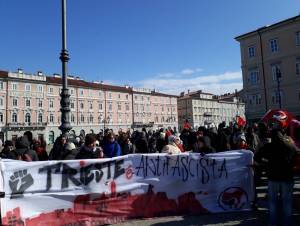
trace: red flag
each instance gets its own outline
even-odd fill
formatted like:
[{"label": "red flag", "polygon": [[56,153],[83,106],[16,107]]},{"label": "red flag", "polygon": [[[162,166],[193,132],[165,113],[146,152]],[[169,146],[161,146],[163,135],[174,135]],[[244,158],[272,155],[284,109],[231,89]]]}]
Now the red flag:
[{"label": "red flag", "polygon": [[237,116],[237,123],[239,127],[245,126],[246,124],[246,120],[241,117],[242,116]]},{"label": "red flag", "polygon": [[185,121],[184,124],[183,128],[189,130],[191,129],[191,125],[187,122],[189,121]]},{"label": "red flag", "polygon": [[288,127],[288,126],[290,123],[294,118],[294,116],[290,113],[286,111],[278,109],[272,109],[274,110],[270,110],[263,116],[262,121],[267,123],[272,122],[279,122],[281,127],[284,128]]}]

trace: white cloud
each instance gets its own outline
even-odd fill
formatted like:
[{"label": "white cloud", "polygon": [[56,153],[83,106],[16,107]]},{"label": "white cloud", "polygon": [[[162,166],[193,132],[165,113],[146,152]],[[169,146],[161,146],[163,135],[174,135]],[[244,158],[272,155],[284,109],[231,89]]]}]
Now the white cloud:
[{"label": "white cloud", "polygon": [[197,72],[199,72],[204,71],[200,68],[196,68],[194,69],[188,68],[187,68],[183,70],[182,69],[181,74],[186,75],[191,75]]},{"label": "white cloud", "polygon": [[236,72],[226,72],[222,74],[212,75],[208,75],[193,77],[180,77],[176,76],[167,78],[160,77],[156,77],[142,80],[134,82],[133,85],[135,86],[153,89],[159,90],[161,92],[178,95],[183,91],[187,91],[188,89],[191,91],[202,90],[205,92],[210,92],[216,94],[220,94],[228,92],[234,92],[235,89],[242,89],[242,74],[240,70]]},{"label": "white cloud", "polygon": [[195,71],[191,69],[185,69],[181,71],[181,74],[186,75],[190,75],[194,73],[195,73]]},{"label": "white cloud", "polygon": [[175,76],[175,74],[173,73],[164,73],[162,74],[158,74],[158,76],[156,77],[163,78],[170,78]]}]

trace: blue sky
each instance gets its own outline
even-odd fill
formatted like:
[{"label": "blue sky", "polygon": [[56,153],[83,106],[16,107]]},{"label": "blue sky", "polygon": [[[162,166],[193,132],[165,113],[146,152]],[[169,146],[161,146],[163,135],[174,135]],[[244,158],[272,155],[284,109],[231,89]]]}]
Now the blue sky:
[{"label": "blue sky", "polygon": [[[162,0],[68,0],[68,48],[71,59],[69,63],[69,74],[78,75],[87,80],[103,80],[109,83],[121,85],[127,84],[131,85],[157,89],[161,91],[175,94],[188,89],[193,90],[200,89],[216,93],[224,93],[242,87],[240,67],[240,55],[239,44],[235,41],[234,37],[262,26],[276,22],[300,14],[300,0]],[[14,71],[21,66],[25,72],[34,73],[41,69],[45,74],[61,73],[61,67],[59,59],[61,44],[60,0],[0,0],[0,69]]]}]

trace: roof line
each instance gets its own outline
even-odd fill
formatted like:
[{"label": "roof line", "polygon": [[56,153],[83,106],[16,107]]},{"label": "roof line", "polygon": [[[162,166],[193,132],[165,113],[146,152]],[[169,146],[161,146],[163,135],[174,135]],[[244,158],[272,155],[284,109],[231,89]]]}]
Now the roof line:
[{"label": "roof line", "polygon": [[[158,96],[173,97],[178,98],[178,96],[176,95],[168,94],[157,92],[152,90],[151,93],[146,93],[135,91],[133,91],[132,87],[128,86],[120,86],[107,84],[90,82],[80,79],[72,79],[68,78],[68,83],[70,87],[87,87],[93,89],[98,89],[108,91],[114,91],[130,93],[135,93],[148,94]],[[4,78],[18,80],[26,81],[28,80],[34,83],[41,82],[41,83],[56,84],[61,84],[62,77],[58,77],[43,75],[46,77],[46,81],[41,81],[31,80],[24,78],[20,78],[10,77],[8,76],[9,72],[7,71],[0,70],[0,78]]]},{"label": "roof line", "polygon": [[292,17],[278,22],[268,26],[264,26],[252,31],[246,33],[235,37],[234,39],[238,41],[238,40],[255,33],[258,32],[263,32],[267,30],[267,29],[271,29],[282,24],[289,22],[291,22],[300,18],[300,15],[299,15]]}]

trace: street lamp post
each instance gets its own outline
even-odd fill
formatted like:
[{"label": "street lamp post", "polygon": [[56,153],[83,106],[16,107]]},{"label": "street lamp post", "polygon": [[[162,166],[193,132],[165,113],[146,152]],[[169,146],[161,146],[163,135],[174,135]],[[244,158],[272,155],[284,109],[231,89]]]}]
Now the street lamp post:
[{"label": "street lamp post", "polygon": [[60,59],[62,63],[62,90],[60,94],[61,98],[60,102],[61,108],[61,124],[59,128],[61,130],[62,134],[63,135],[68,136],[69,132],[72,128],[70,124],[69,118],[70,108],[70,102],[69,97],[70,97],[68,89],[67,76],[67,64],[69,60],[69,55],[67,50],[66,31],[66,0],[61,0],[62,6],[62,49],[60,55]]},{"label": "street lamp post", "polygon": [[277,88],[278,99],[279,105],[279,109],[283,108],[282,107],[281,98],[280,86],[281,72],[279,68],[276,68],[276,72]]},{"label": "street lamp post", "polygon": [[236,111],[236,116],[239,116],[239,101],[237,89],[235,89],[235,93],[236,103],[237,113]]}]

